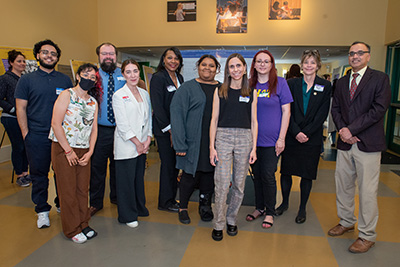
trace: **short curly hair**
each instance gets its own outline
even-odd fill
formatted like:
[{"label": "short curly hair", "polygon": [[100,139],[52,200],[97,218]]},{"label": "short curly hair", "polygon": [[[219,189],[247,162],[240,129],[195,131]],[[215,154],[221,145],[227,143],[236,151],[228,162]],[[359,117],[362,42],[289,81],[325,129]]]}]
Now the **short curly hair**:
[{"label": "short curly hair", "polygon": [[47,40],[40,41],[35,44],[33,49],[33,53],[36,60],[37,56],[37,54],[40,53],[41,48],[45,45],[49,45],[53,46],[56,50],[58,55],[58,60],[61,56],[61,50],[56,43],[49,39],[45,39]]}]

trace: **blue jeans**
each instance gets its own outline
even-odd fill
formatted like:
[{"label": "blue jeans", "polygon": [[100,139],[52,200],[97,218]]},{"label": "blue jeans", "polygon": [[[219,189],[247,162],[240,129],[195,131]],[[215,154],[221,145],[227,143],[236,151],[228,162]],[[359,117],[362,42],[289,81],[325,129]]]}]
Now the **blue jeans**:
[{"label": "blue jeans", "polygon": [[1,117],[1,123],[3,124],[9,138],[12,148],[11,159],[16,175],[20,175],[24,172],[28,172],[28,162],[25,147],[20,128],[18,124],[17,118],[7,117]]},{"label": "blue jeans", "polygon": [[47,202],[48,198],[48,187],[49,183],[48,174],[50,166],[51,158],[51,141],[48,137],[48,133],[37,133],[29,131],[25,139],[25,145],[28,159],[30,167],[30,174],[32,181],[32,192],[31,194],[32,200],[36,205],[34,210],[38,213],[48,211],[52,208]]}]

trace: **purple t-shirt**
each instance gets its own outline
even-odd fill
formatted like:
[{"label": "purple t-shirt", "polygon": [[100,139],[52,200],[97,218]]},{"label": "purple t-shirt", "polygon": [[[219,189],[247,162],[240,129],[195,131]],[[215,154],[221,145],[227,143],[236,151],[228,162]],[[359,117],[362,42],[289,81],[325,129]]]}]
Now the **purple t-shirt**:
[{"label": "purple t-shirt", "polygon": [[257,82],[256,87],[258,99],[257,108],[258,129],[258,133],[257,146],[264,147],[274,147],[276,142],[278,139],[281,126],[282,109],[282,105],[284,105],[293,102],[293,99],[289,88],[287,83],[285,79],[279,76],[278,79],[276,94],[270,95],[268,88],[268,82],[263,84]]}]

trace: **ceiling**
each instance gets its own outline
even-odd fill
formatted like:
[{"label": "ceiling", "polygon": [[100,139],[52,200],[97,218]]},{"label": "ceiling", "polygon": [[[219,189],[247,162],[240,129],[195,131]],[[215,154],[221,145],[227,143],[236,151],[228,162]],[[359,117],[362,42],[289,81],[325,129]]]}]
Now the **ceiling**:
[{"label": "ceiling", "polygon": [[[298,62],[304,50],[313,49],[318,49],[321,55],[322,62],[330,62],[342,59],[347,57],[349,46],[177,46],[182,52],[186,50],[199,50],[200,54],[202,50],[211,50],[225,52],[229,52],[229,50],[233,50],[236,52],[245,50],[244,52],[250,54],[259,50],[266,49],[270,51],[277,61],[282,63],[295,61]],[[131,55],[147,58],[153,58],[158,60],[167,47],[163,46],[161,47],[124,47],[118,48],[118,51]]]}]

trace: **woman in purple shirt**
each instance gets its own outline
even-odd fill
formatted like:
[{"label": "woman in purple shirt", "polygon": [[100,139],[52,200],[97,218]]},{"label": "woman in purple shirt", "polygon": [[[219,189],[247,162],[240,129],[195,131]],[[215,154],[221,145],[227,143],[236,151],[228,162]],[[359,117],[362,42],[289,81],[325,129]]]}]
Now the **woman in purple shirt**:
[{"label": "woman in purple shirt", "polygon": [[252,166],[254,177],[254,181],[256,204],[256,208],[252,214],[247,214],[246,221],[252,221],[261,216],[266,215],[262,223],[262,227],[267,229],[273,226],[275,212],[276,198],[276,183],[275,174],[279,157],[285,147],[285,138],[288,127],[290,116],[290,104],[293,100],[290,90],[285,79],[277,76],[274,59],[271,53],[265,49],[257,53],[253,59],[250,71],[251,77],[249,81],[250,87],[256,89],[258,99],[257,108],[258,128],[257,151],[257,160]]}]

